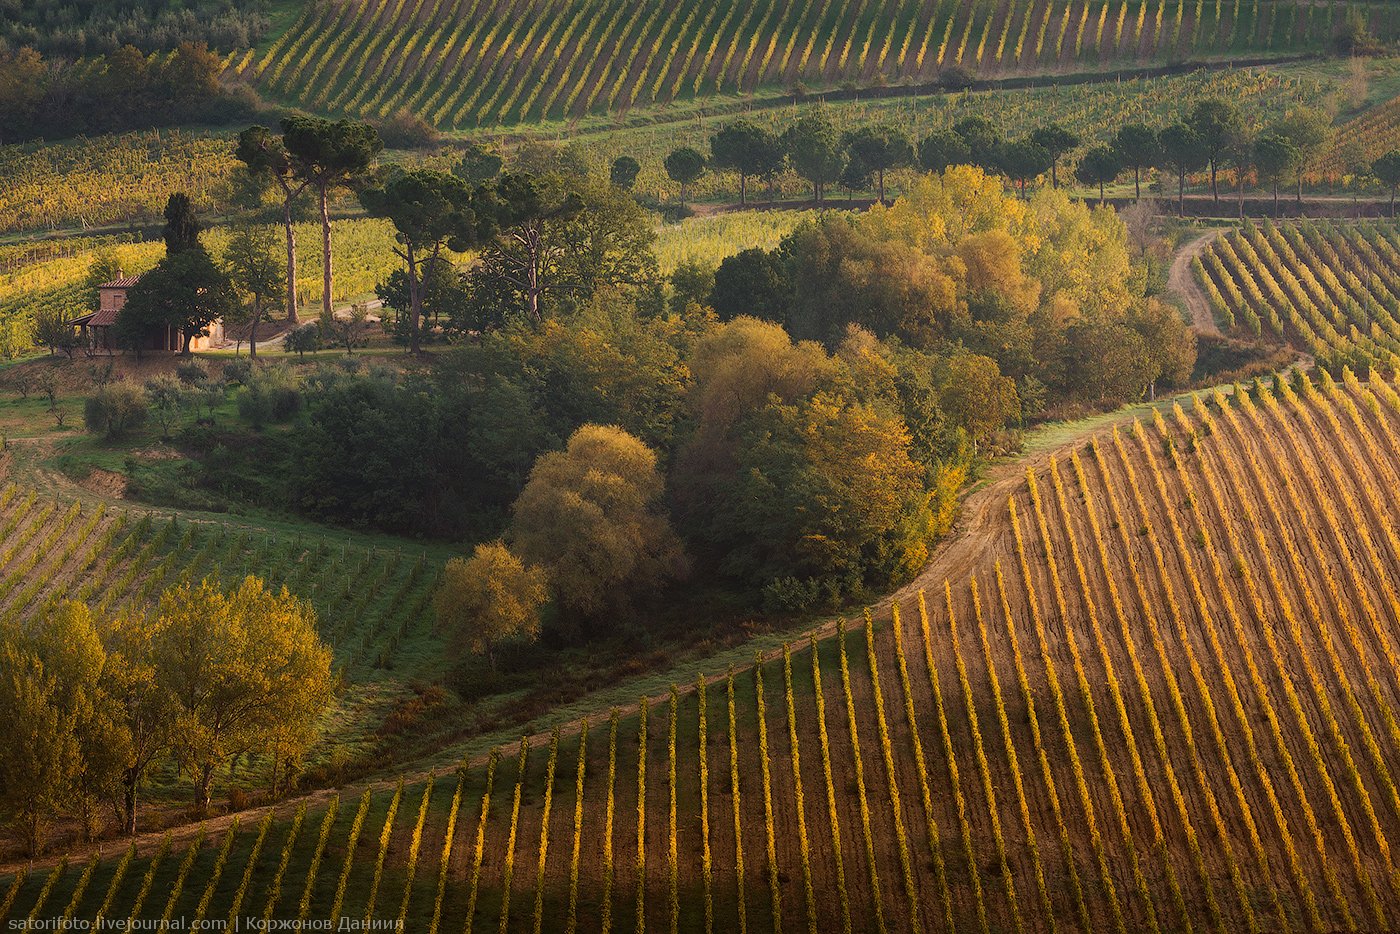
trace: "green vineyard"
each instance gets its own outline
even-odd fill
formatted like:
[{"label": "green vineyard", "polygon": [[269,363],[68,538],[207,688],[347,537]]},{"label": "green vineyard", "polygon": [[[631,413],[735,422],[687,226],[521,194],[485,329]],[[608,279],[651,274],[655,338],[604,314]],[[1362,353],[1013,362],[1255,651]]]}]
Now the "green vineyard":
[{"label": "green vineyard", "polygon": [[[1325,377],[1200,398],[1096,435],[987,493],[993,525],[966,578],[899,596],[890,612],[846,632],[838,625],[731,672],[503,746],[454,768],[406,775],[136,841],[96,856],[36,862],[0,881],[0,921],[69,920],[158,923],[162,919],[275,920],[427,932],[802,931],[815,932],[1381,930],[1400,922],[1400,881],[1390,847],[1400,842],[1400,803],[1394,773],[1400,730],[1391,712],[1400,696],[1400,651],[1388,623],[1400,609],[1400,538],[1386,497],[1400,479],[1400,395],[1385,381],[1359,382],[1348,372],[1342,384]],[[398,618],[350,633],[354,607],[326,594],[328,635],[347,656],[376,655]],[[6,489],[4,515],[43,510],[42,535],[118,520]],[[139,520],[111,534],[135,561],[157,537],[178,543],[191,527]],[[210,530],[185,544],[202,567],[238,552],[239,532]],[[296,561],[288,586],[304,586],[333,554],[282,541]],[[397,584],[367,588],[411,607],[421,590],[395,561]]]},{"label": "green vineyard", "polygon": [[313,603],[322,625],[321,637],[336,650],[335,663],[347,674],[347,684],[333,715],[354,750],[373,744],[374,734],[404,691],[407,677],[435,673],[441,668],[429,601],[444,554],[383,549],[360,543],[273,533],[254,527],[168,517],[78,500],[61,500],[7,482],[0,491],[0,620],[7,624],[38,616],[59,601],[77,598],[104,612],[135,611],[154,603],[165,589],[211,577],[230,586],[249,574],[260,576],[274,589],[284,587]]},{"label": "green vineyard", "polygon": [[985,75],[1094,70],[1116,66],[1250,55],[1278,55],[1324,48],[1347,14],[1364,17],[1374,35],[1389,36],[1400,24],[1394,4],[1248,0],[868,0],[854,3],[719,0],[709,4],[688,0],[574,0],[322,0],[308,4],[299,20],[266,48],[231,56],[227,70],[271,98],[318,112],[379,119],[406,110],[443,129],[465,129],[619,113],[692,98],[786,88],[930,81],[954,65]]},{"label": "green vineyard", "polygon": [[1322,363],[1365,369],[1376,365],[1388,372],[1400,371],[1400,229],[1389,223],[1342,224],[1326,221],[1275,224],[1267,219],[1258,224],[1249,222],[1214,241],[1193,265],[1219,323],[1226,328],[1240,328],[1256,335],[1267,333],[1290,340]]}]

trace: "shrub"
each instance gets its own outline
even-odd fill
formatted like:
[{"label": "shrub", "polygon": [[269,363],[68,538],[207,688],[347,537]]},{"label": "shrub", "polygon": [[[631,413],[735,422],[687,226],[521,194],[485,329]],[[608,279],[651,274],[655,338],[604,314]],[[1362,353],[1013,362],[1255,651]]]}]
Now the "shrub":
[{"label": "shrub", "polygon": [[386,147],[393,149],[426,149],[436,147],[440,141],[438,132],[429,124],[419,116],[405,109],[401,109],[388,119],[377,126],[378,132]]},{"label": "shrub", "polygon": [[222,371],[224,380],[230,384],[245,385],[251,382],[253,372],[252,360],[247,358],[237,358],[225,363]]},{"label": "shrub", "polygon": [[204,364],[196,360],[190,360],[179,364],[176,369],[176,375],[180,381],[187,385],[194,386],[206,382],[210,376]]},{"label": "shrub", "polygon": [[259,426],[268,422],[284,422],[291,419],[301,410],[302,396],[296,381],[284,367],[267,368],[247,382],[239,394],[237,403],[240,416]]},{"label": "shrub", "polygon": [[103,434],[109,438],[116,438],[143,425],[148,413],[148,402],[145,391],[138,385],[123,381],[103,387],[85,401],[84,420],[88,431],[94,434]]},{"label": "shrub", "polygon": [[974,86],[976,79],[975,74],[967,68],[959,65],[954,65],[945,69],[939,74],[938,81],[939,85],[946,90],[953,91],[959,91],[968,89]]},{"label": "shrub", "polygon": [[312,322],[294,329],[287,334],[284,341],[284,349],[288,352],[297,353],[299,357],[308,352],[314,352],[322,348],[322,344],[319,324]]}]

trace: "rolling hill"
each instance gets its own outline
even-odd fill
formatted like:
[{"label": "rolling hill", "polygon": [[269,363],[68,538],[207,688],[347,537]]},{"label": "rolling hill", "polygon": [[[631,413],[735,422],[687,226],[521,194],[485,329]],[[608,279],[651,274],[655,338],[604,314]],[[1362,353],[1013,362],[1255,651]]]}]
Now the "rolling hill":
[{"label": "rolling hill", "polygon": [[121,919],[271,917],[405,919],[408,930],[1275,930],[1391,927],[1400,891],[1390,844],[1400,839],[1400,799],[1393,774],[1399,748],[1400,656],[1390,624],[1400,613],[1400,540],[1386,491],[1400,482],[1400,396],[1385,382],[1361,383],[1300,381],[1168,406],[998,473],[967,502],[967,527],[916,583],[863,627],[836,636],[828,629],[756,664],[496,751],[453,770],[320,794],[238,822],[225,818],[84,862],[38,864],[0,889],[0,916]]}]

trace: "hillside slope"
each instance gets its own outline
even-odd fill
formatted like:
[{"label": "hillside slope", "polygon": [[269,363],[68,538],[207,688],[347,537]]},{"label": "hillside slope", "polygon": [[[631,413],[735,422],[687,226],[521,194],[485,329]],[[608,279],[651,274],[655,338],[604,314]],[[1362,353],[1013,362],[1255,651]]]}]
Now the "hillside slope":
[{"label": "hillside slope", "polygon": [[575,730],[505,749],[461,772],[350,793],[330,810],[323,794],[292,819],[238,828],[222,821],[198,847],[145,845],[134,857],[39,871],[0,889],[6,918],[181,915],[407,919],[407,930],[561,928],[575,914],[582,929],[838,930],[1050,929],[1239,930],[1394,926],[1400,895],[1390,844],[1400,841],[1400,800],[1392,772],[1400,761],[1400,652],[1393,629],[1400,612],[1400,516],[1383,492],[1400,484],[1400,398],[1388,384],[1349,384],[1203,400],[1038,458],[1024,479],[994,488],[1000,513],[968,575],[897,601],[898,616],[840,639],[826,639],[754,668],[672,696],[590,722],[585,743]]},{"label": "hillside slope", "polygon": [[[266,48],[230,59],[229,76],[252,83],[264,96],[319,112],[377,118],[408,110],[441,129],[462,129],[623,112],[693,98],[777,88],[928,82],[954,64],[983,75],[1098,70],[1126,64],[1321,50],[1341,21],[1337,5],[1275,0],[1225,4],[1183,0],[887,0],[845,4],[821,0],[698,3],[693,0],[581,0],[324,0],[307,4],[301,18]],[[1384,37],[1397,28],[1393,4],[1348,3]]]}]

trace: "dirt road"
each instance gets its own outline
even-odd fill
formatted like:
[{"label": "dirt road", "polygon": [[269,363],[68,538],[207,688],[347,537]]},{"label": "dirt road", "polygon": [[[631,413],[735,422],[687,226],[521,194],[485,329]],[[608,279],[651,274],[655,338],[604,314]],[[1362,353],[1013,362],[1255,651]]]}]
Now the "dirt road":
[{"label": "dirt road", "polygon": [[1174,258],[1168,275],[1168,290],[1181,298],[1198,333],[1218,335],[1220,331],[1206,296],[1194,277],[1191,266],[1192,261],[1203,253],[1208,246],[1224,231],[1220,228],[1214,228],[1203,232],[1180,249]]}]

